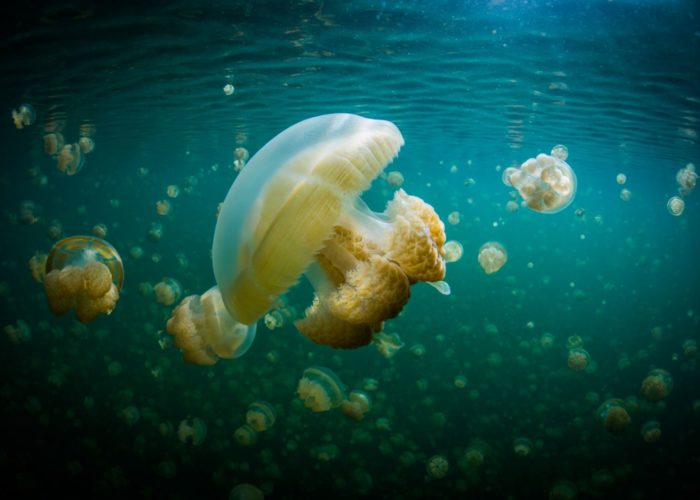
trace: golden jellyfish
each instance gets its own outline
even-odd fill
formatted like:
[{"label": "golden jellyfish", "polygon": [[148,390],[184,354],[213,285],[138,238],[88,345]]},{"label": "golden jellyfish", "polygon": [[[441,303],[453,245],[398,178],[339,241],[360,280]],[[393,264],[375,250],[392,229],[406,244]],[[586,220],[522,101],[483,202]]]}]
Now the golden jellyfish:
[{"label": "golden jellyfish", "polygon": [[387,183],[392,186],[397,187],[397,188],[402,186],[404,182],[404,178],[403,174],[399,171],[392,171],[387,174],[386,179]]},{"label": "golden jellyfish", "polygon": [[570,369],[574,371],[583,371],[589,366],[590,362],[590,356],[588,352],[580,347],[575,347],[577,348],[570,349],[568,355],[567,360],[567,364]]},{"label": "golden jellyfish", "polygon": [[195,417],[196,418],[182,420],[178,427],[177,433],[179,440],[183,443],[188,443],[197,446],[205,441],[207,434],[207,427],[205,423],[202,419]]},{"label": "golden jellyfish", "polygon": [[608,432],[615,434],[621,434],[627,427],[631,420],[624,401],[617,398],[611,398],[602,403],[596,411],[596,418]]},{"label": "golden jellyfish", "polygon": [[93,235],[99,238],[104,238],[106,237],[108,233],[108,229],[106,225],[102,223],[99,223],[94,226],[93,227],[91,231]]},{"label": "golden jellyfish", "polygon": [[182,293],[181,287],[178,281],[172,278],[165,278],[154,286],[154,290],[157,302],[167,306],[171,305],[180,300]]},{"label": "golden jellyfish", "polygon": [[170,212],[171,208],[171,203],[167,200],[160,200],[156,202],[156,210],[157,214],[162,216],[166,215]]},{"label": "golden jellyfish", "polygon": [[658,442],[661,437],[661,428],[659,422],[654,420],[646,421],[642,427],[641,432],[643,438],[646,443],[653,443]]},{"label": "golden jellyfish", "polygon": [[372,341],[376,346],[380,354],[384,357],[388,359],[392,358],[404,345],[397,333],[378,332],[373,337]]},{"label": "golden jellyfish", "polygon": [[39,207],[35,203],[30,200],[26,200],[20,204],[19,213],[18,219],[20,223],[27,225],[32,225],[39,221]]},{"label": "golden jellyfish", "polygon": [[641,388],[642,393],[649,402],[657,402],[663,399],[669,395],[673,388],[673,379],[670,373],[663,369],[652,369],[642,383]]},{"label": "golden jellyfish", "polygon": [[59,241],[53,246],[46,260],[46,274],[43,282],[50,309],[54,315],[62,315],[75,308],[76,317],[80,322],[87,323],[92,321],[100,314],[110,314],[114,309],[119,298],[119,291],[122,287],[124,274],[122,260],[115,248],[104,240],[90,236],[73,236]]},{"label": "golden jellyfish", "polygon": [[483,270],[488,274],[494,273],[501,269],[507,260],[507,253],[504,247],[499,242],[487,242],[481,246],[478,256],[478,261]]},{"label": "golden jellyfish", "polygon": [[313,366],[304,370],[302,378],[298,381],[297,392],[299,398],[303,401],[305,406],[315,412],[324,412],[341,405],[342,401],[346,399],[345,392],[345,387],[336,375],[330,370],[323,367]]},{"label": "golden jellyfish", "polygon": [[[510,167],[505,170],[502,177],[504,184],[516,188],[528,207],[537,212],[550,214],[559,212],[568,206],[573,200],[576,194],[577,184],[576,176],[570,166],[562,157],[566,158],[568,154],[564,155],[554,150],[552,151],[558,155],[549,155],[542,153],[535,158],[530,158],[519,167]],[[563,146],[556,146],[555,148],[563,148]]]},{"label": "golden jellyfish", "polygon": [[676,175],[676,179],[678,186],[678,191],[681,196],[688,196],[696,186],[698,178],[698,174],[696,172],[694,164],[688,163],[684,168],[679,170]]},{"label": "golden jellyfish", "polygon": [[437,479],[441,479],[445,477],[449,471],[449,463],[446,457],[442,455],[434,455],[428,459],[426,466],[426,470],[428,474],[431,478]]},{"label": "golden jellyfish", "polygon": [[444,258],[446,263],[456,262],[460,260],[463,254],[463,246],[459,241],[451,240],[446,242],[444,246],[445,254]]},{"label": "golden jellyfish", "polygon": [[47,155],[54,157],[58,155],[62,150],[65,144],[65,140],[63,136],[60,132],[51,132],[44,135],[43,139],[43,143],[44,151]]},{"label": "golden jellyfish", "polygon": [[398,189],[382,214],[372,213],[359,197],[397,154],[403,143],[402,135],[393,123],[348,114],[330,114],[316,117],[297,123],[275,137],[254,155],[233,184],[222,206],[216,226],[212,251],[214,274],[227,308],[233,317],[245,324],[252,324],[274,306],[278,297],[305,275],[314,288],[315,297],[304,318],[295,322],[298,330],[312,341],[338,348],[351,348],[367,345],[385,320],[396,317],[409,299],[411,285],[419,281],[438,281],[444,279],[444,225],[433,208],[422,200]]},{"label": "golden jellyfish", "polygon": [[564,145],[559,144],[559,145],[554,146],[550,152],[551,156],[564,161],[568,158],[568,148]]},{"label": "golden jellyfish", "polygon": [[271,404],[264,401],[255,401],[249,405],[246,415],[246,423],[257,432],[263,432],[273,426],[276,420],[276,412],[274,408]]},{"label": "golden jellyfish", "polygon": [[667,205],[667,209],[670,214],[674,216],[680,216],[684,211],[685,207],[685,203],[683,199],[677,196],[673,196],[668,200]]},{"label": "golden jellyfish", "polygon": [[450,225],[457,225],[460,223],[461,219],[461,215],[458,211],[454,211],[449,214],[448,215],[447,220]]},{"label": "golden jellyfish", "polygon": [[352,390],[347,399],[342,401],[340,407],[342,413],[347,417],[355,421],[359,421],[363,419],[366,413],[368,413],[371,408],[371,400],[368,394],[361,390]]},{"label": "golden jellyfish", "polygon": [[169,198],[173,198],[173,199],[178,197],[180,193],[180,188],[176,185],[168,185],[166,189],[166,193]]},{"label": "golden jellyfish", "polygon": [[234,432],[234,438],[240,445],[245,446],[250,446],[256,443],[258,438],[257,432],[248,424],[244,424],[236,429]]},{"label": "golden jellyfish", "polygon": [[47,254],[41,252],[37,252],[29,259],[29,268],[33,279],[37,282],[43,282],[44,277],[46,273],[46,266]]},{"label": "golden jellyfish", "polygon": [[240,172],[246,164],[249,157],[249,153],[247,149],[243,147],[236,147],[233,153],[234,157],[233,168],[234,172]]},{"label": "golden jellyfish", "polygon": [[83,154],[89,154],[94,151],[95,145],[94,140],[90,137],[84,136],[79,139],[78,144]]},{"label": "golden jellyfish", "polygon": [[47,236],[52,240],[57,240],[62,237],[63,231],[63,227],[60,222],[56,220],[52,220],[49,225],[47,229]]},{"label": "golden jellyfish", "polygon": [[223,90],[225,94],[225,95],[229,96],[233,94],[235,90],[235,88],[232,84],[228,83],[224,85]]},{"label": "golden jellyfish", "polygon": [[36,113],[32,105],[27,103],[22,103],[18,109],[12,111],[12,117],[14,124],[17,129],[22,129],[33,124],[36,117]]},{"label": "golden jellyfish", "polygon": [[[174,337],[174,345],[183,351],[183,361],[190,363],[204,365],[214,365],[220,358],[233,359],[246,353],[255,338],[256,325],[244,325],[231,318],[224,306],[218,287],[213,287],[201,295],[192,295],[185,298],[173,311],[166,325],[166,331]],[[171,304],[175,302],[174,296],[179,294],[179,284],[170,278],[156,285],[154,289],[158,302],[165,300]],[[173,291],[176,284],[178,291]]]},{"label": "golden jellyfish", "polygon": [[273,310],[265,315],[263,321],[265,325],[269,330],[273,330],[277,328],[281,328],[284,324],[284,318],[281,312],[277,310]]},{"label": "golden jellyfish", "polygon": [[78,144],[65,144],[59,154],[57,160],[57,169],[69,176],[74,175],[82,169],[84,165],[84,156],[82,151]]}]

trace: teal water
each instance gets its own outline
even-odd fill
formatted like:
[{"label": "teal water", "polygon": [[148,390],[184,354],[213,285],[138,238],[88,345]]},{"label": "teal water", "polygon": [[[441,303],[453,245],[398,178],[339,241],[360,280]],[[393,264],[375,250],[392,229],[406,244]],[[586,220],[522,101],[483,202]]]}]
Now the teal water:
[{"label": "teal water", "polygon": [[[5,161],[0,178],[3,242],[0,252],[1,416],[5,435],[0,446],[0,462],[11,499],[66,493],[77,497],[226,498],[237,484],[252,483],[270,498],[608,498],[653,498],[692,494],[697,488],[700,404],[697,359],[687,341],[700,341],[698,247],[700,191],[687,192],[682,216],[669,215],[666,201],[677,193],[676,172],[700,159],[700,12],[693,1],[386,1],[354,2],[157,2],[142,8],[110,2],[24,3],[2,19],[0,89],[6,117],[0,124]],[[464,256],[447,267],[448,297],[419,282],[400,316],[385,323],[384,331],[399,334],[405,346],[388,360],[372,345],[353,350],[336,350],[312,343],[298,333],[290,320],[273,331],[260,322],[255,342],[244,356],[207,367],[185,364],[164,329],[175,305],[159,304],[150,288],[166,277],[179,281],[185,295],[200,294],[215,284],[210,255],[217,210],[237,175],[232,168],[234,148],[245,147],[251,156],[280,131],[305,118],[340,111],[394,122],[407,142],[387,171],[399,170],[405,178],[402,188],[431,204],[445,223],[447,239],[462,242]],[[83,326],[72,313],[52,316],[41,284],[34,281],[27,262],[37,252],[47,253],[61,237],[88,234],[100,223],[124,261],[124,285],[114,312]],[[508,201],[521,201],[501,179],[504,170],[559,145],[566,144],[579,187],[571,205],[557,215],[507,209]],[[339,409],[313,414],[296,395],[297,382],[309,366],[329,367],[350,390],[367,389],[373,406],[360,422],[351,421]],[[67,144],[79,140],[81,127],[92,130],[95,147],[75,176],[64,175],[42,145],[46,132],[61,129]],[[276,408],[277,422],[250,446],[238,444],[233,432],[245,422],[248,405],[259,399]],[[620,398],[631,420],[621,433],[610,433],[595,415],[610,398]],[[487,275],[476,262],[480,246],[494,240],[505,246],[509,259],[500,271]],[[660,401],[649,401],[640,388],[650,370],[659,368],[673,376],[673,390]],[[284,297],[284,310],[299,317],[312,300],[313,289],[303,280]],[[567,338],[578,334],[591,361],[583,372],[567,367]],[[381,212],[396,188],[379,177],[362,199]],[[180,442],[177,431],[182,420],[196,418],[207,426],[203,443]],[[13,125],[12,112],[25,102],[35,108],[35,123],[20,130]],[[426,464],[437,454],[450,464],[445,477],[431,477]],[[13,341],[5,328],[26,321],[31,337]],[[651,420],[660,424],[661,437],[648,444],[641,430]],[[521,457],[513,449],[517,438],[530,440],[530,453]],[[155,202],[168,199],[172,208],[159,216]],[[148,234],[157,223],[163,230],[159,241]],[[167,186],[178,185],[179,197],[167,198]],[[457,225],[446,221],[453,211],[461,215]],[[545,332],[554,336],[551,348],[543,344]]]}]

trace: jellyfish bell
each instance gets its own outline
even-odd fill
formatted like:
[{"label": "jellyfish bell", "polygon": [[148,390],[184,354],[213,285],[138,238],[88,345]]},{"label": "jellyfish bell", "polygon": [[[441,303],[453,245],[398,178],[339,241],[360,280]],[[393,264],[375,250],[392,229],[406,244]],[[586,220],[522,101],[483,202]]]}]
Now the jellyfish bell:
[{"label": "jellyfish bell", "polygon": [[155,285],[154,290],[157,302],[167,306],[171,305],[180,300],[182,293],[182,288],[177,280],[168,277],[163,279],[159,283]]},{"label": "jellyfish bell", "polygon": [[22,129],[33,124],[36,118],[36,113],[32,105],[27,103],[23,103],[17,109],[12,111],[12,116],[14,124],[17,129]]},{"label": "jellyfish bell", "polygon": [[249,483],[242,483],[237,485],[233,488],[229,494],[228,500],[264,500],[265,496],[261,490],[255,486]]},{"label": "jellyfish bell", "polygon": [[46,258],[46,274],[44,278],[44,288],[51,311],[56,315],[62,315],[75,308],[76,318],[83,323],[91,322],[100,314],[110,314],[116,306],[123,283],[123,266],[121,258],[115,248],[104,240],[90,236],[74,236],[57,241]]},{"label": "jellyfish bell", "polygon": [[57,169],[69,176],[74,175],[82,169],[85,161],[83,152],[79,145],[77,143],[64,145],[58,155],[57,162]]},{"label": "jellyfish bell", "polygon": [[507,253],[504,247],[499,242],[487,242],[481,246],[478,256],[478,261],[483,270],[488,274],[496,273],[507,262]]},{"label": "jellyfish bell", "polygon": [[445,254],[445,262],[448,263],[456,262],[460,260],[463,254],[463,246],[459,241],[451,240],[446,242],[444,246]]},{"label": "jellyfish bell", "polygon": [[652,420],[648,421],[642,426],[641,433],[645,442],[648,443],[653,443],[658,442],[661,437],[661,427],[658,421]]},{"label": "jellyfish bell", "polygon": [[670,214],[674,216],[680,216],[684,211],[685,207],[685,203],[683,199],[677,196],[673,196],[668,200],[667,205],[667,209]]},{"label": "jellyfish bell", "polygon": [[533,446],[532,442],[527,438],[523,437],[519,437],[514,440],[513,444],[513,448],[516,455],[521,456],[527,456],[531,454]]},{"label": "jellyfish bell", "polygon": [[321,115],[297,123],[275,137],[254,155],[232,185],[220,211],[215,230],[212,252],[214,273],[225,304],[232,316],[245,324],[252,324],[273,307],[278,297],[305,275],[312,284],[316,296],[304,319],[296,321],[297,328],[314,342],[342,348],[358,347],[369,343],[384,321],[398,315],[410,296],[410,285],[418,281],[438,281],[444,277],[444,225],[431,206],[399,189],[382,215],[371,212],[358,197],[396,155],[404,141],[399,131],[392,123],[348,114]]},{"label": "jellyfish bell", "polygon": [[[185,298],[173,311],[166,325],[166,331],[174,337],[174,344],[183,351],[183,358],[185,362],[203,365],[214,365],[220,358],[231,359],[239,357],[246,353],[254,339],[256,331],[256,323],[250,326],[241,324],[233,319],[227,311],[223,303],[218,287],[214,286],[202,295],[192,295]],[[160,293],[157,288],[160,283],[156,287],[156,294]]]},{"label": "jellyfish bell", "polygon": [[43,140],[44,152],[48,155],[54,157],[59,154],[65,145],[65,141],[63,135],[59,132],[50,132],[44,135]]},{"label": "jellyfish bell", "polygon": [[659,402],[670,394],[673,388],[673,379],[670,373],[666,370],[657,368],[650,371],[647,376],[642,382],[641,387],[641,391],[648,401],[653,402]]},{"label": "jellyfish bell", "polygon": [[581,347],[576,347],[569,350],[567,360],[567,364],[570,369],[574,371],[582,371],[586,369],[589,365],[591,361],[589,353]]},{"label": "jellyfish bell", "polygon": [[258,434],[251,426],[247,424],[243,424],[234,431],[234,438],[240,445],[245,446],[250,446],[256,443],[258,438]]},{"label": "jellyfish bell", "polygon": [[256,401],[249,405],[246,415],[246,423],[252,427],[257,432],[262,432],[273,426],[276,420],[276,412],[273,406],[269,403],[265,401]]},{"label": "jellyfish bell", "polygon": [[596,416],[598,420],[609,433],[616,434],[620,434],[624,432],[631,420],[624,401],[618,398],[612,398],[603,402],[597,409]]},{"label": "jellyfish bell", "polygon": [[399,335],[396,333],[379,332],[373,335],[372,341],[376,346],[381,355],[388,359],[392,358],[404,345]]},{"label": "jellyfish bell", "polygon": [[428,474],[431,478],[437,479],[441,479],[445,477],[449,471],[449,463],[446,457],[442,455],[434,455],[428,459],[426,466],[426,470]]},{"label": "jellyfish bell", "polygon": [[83,154],[89,154],[94,151],[95,146],[95,142],[92,138],[87,136],[83,136],[78,140],[78,145]]},{"label": "jellyfish bell", "polygon": [[366,413],[370,412],[371,406],[371,400],[368,394],[361,390],[352,390],[347,399],[342,401],[340,407],[342,413],[352,420],[359,421],[363,419]]},{"label": "jellyfish bell", "polygon": [[183,443],[188,443],[197,446],[205,441],[207,434],[207,428],[206,423],[201,419],[196,417],[192,419],[185,419],[181,421],[178,427],[177,433],[179,440]]},{"label": "jellyfish bell", "polygon": [[337,376],[330,370],[323,367],[313,366],[304,370],[302,378],[298,381],[297,392],[298,396],[303,402],[305,406],[315,412],[321,412],[328,411],[341,405],[342,401],[346,399],[345,392],[345,387]]}]

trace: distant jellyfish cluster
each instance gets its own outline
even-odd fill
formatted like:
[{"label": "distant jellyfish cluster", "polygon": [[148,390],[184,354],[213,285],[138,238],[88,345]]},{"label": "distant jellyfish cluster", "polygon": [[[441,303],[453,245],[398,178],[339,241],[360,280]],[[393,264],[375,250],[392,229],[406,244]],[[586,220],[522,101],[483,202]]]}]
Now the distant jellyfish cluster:
[{"label": "distant jellyfish cluster", "polygon": [[[182,350],[184,362],[202,365],[213,365],[221,358],[232,359],[243,355],[249,348],[255,337],[256,325],[243,325],[232,318],[224,306],[219,289],[215,286],[203,294],[187,296],[174,310],[166,325],[166,331],[173,336],[175,346]],[[155,286],[156,296],[167,296],[167,301],[171,304],[175,302],[174,296],[180,292],[173,292],[174,280],[166,281]]]},{"label": "distant jellyfish cluster", "polygon": [[303,402],[305,406],[315,412],[324,412],[339,407],[346,398],[345,387],[338,377],[330,369],[322,367],[313,366],[304,370],[302,378],[299,381],[297,387],[297,394]]},{"label": "distant jellyfish cluster", "polygon": [[74,308],[78,320],[84,323],[92,322],[99,314],[110,314],[116,306],[123,281],[123,264],[117,251],[106,241],[89,236],[73,236],[57,242],[48,254],[46,262],[46,274],[43,281],[45,293],[51,310],[55,315],[62,315]]},{"label": "distant jellyfish cluster", "polygon": [[500,243],[491,241],[484,244],[480,247],[478,255],[478,261],[483,270],[488,274],[494,273],[500,270],[507,261],[508,257],[505,248]]},{"label": "distant jellyfish cluster", "polygon": [[535,158],[530,158],[519,167],[509,167],[504,171],[502,180],[507,186],[511,186],[518,190],[527,207],[534,211],[542,213],[556,213],[567,207],[574,199],[577,187],[576,177],[572,169],[566,161],[568,154],[564,146],[555,146],[551,155],[541,153]]},{"label": "distant jellyfish cluster", "polygon": [[44,129],[43,144],[44,152],[49,156],[56,160],[56,166],[59,171],[69,176],[75,175],[84,167],[85,161],[85,155],[91,154],[95,148],[94,136],[96,129],[95,125],[91,123],[84,123],[80,125],[79,132],[79,137],[77,141],[72,143],[67,142],[63,134],[63,130],[65,126],[64,120],[54,120],[46,123]]},{"label": "distant jellyfish cluster", "polygon": [[667,397],[671,392],[673,388],[673,379],[671,375],[667,370],[657,368],[651,370],[641,384],[641,392],[649,402],[657,402]]},{"label": "distant jellyfish cluster", "polygon": [[22,129],[29,126],[33,124],[36,118],[36,113],[32,105],[27,103],[22,103],[18,108],[12,111],[12,117],[14,124],[17,129]]}]

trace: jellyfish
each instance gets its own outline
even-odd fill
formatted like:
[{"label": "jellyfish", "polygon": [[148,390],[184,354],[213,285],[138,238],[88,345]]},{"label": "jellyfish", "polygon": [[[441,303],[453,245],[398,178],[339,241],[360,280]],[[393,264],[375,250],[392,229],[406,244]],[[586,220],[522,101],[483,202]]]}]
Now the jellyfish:
[{"label": "jellyfish", "polygon": [[573,200],[576,193],[577,183],[575,174],[565,159],[569,155],[561,153],[563,146],[556,146],[552,152],[552,156],[543,153],[534,158],[530,158],[519,167],[510,167],[505,170],[502,177],[504,183],[517,189],[527,206],[534,211],[549,214],[556,213],[567,207]]},{"label": "jellyfish", "polygon": [[616,181],[618,185],[623,185],[625,184],[627,180],[627,176],[623,173],[618,173],[616,177]]},{"label": "jellyfish", "polygon": [[304,318],[295,323],[298,330],[314,342],[338,348],[351,348],[367,345],[386,320],[397,316],[410,297],[410,285],[420,281],[438,281],[444,278],[444,225],[433,208],[422,200],[398,189],[382,214],[374,214],[358,196],[396,155],[404,142],[400,132],[392,123],[348,114],[333,114],[312,118],[294,125],[274,138],[255,155],[233,184],[223,204],[216,226],[212,251],[214,273],[227,308],[233,317],[244,324],[252,324],[274,306],[276,299],[304,274],[314,287],[315,297]]},{"label": "jellyfish", "polygon": [[83,323],[91,322],[100,314],[110,314],[115,308],[123,282],[123,266],[121,258],[115,248],[104,240],[90,236],[73,236],[59,241],[53,246],[46,260],[46,274],[43,282],[50,309],[56,315],[62,315],[75,308],[76,318]]},{"label": "jellyfish", "polygon": [[29,341],[31,338],[31,329],[27,323],[24,320],[20,319],[14,324],[9,324],[4,327],[4,332],[11,343],[17,345]]},{"label": "jellyfish", "polygon": [[156,298],[156,301],[164,305],[168,306],[173,304],[179,300],[182,294],[182,289],[178,281],[172,278],[165,278],[155,285],[154,290]]},{"label": "jellyfish", "polygon": [[323,367],[313,366],[304,370],[303,377],[299,380],[297,388],[297,394],[304,403],[305,406],[315,412],[323,412],[339,406],[346,399],[345,392],[345,387],[335,374],[330,370]]},{"label": "jellyfish", "polygon": [[179,440],[183,443],[189,443],[195,446],[200,445],[206,439],[207,433],[207,427],[205,423],[202,419],[196,417],[192,419],[185,419],[181,421],[178,427],[177,433]]},{"label": "jellyfish", "polygon": [[461,220],[461,216],[460,212],[456,211],[452,211],[448,216],[447,220],[450,225],[457,225],[459,224]]},{"label": "jellyfish", "polygon": [[693,339],[687,339],[682,343],[682,348],[684,356],[688,359],[692,359],[696,357],[698,351],[698,347],[697,342]]},{"label": "jellyfish", "polygon": [[596,415],[597,420],[601,423],[608,432],[615,434],[620,434],[626,429],[631,420],[624,401],[617,398],[611,398],[602,403],[597,410]]},{"label": "jellyfish", "polygon": [[654,420],[647,421],[642,427],[641,433],[645,442],[648,443],[654,443],[660,440],[661,434],[661,428],[659,422]]},{"label": "jellyfish", "polygon": [[108,233],[108,229],[106,225],[102,223],[99,223],[94,226],[93,227],[91,231],[93,235],[99,238],[104,238],[106,237]]},{"label": "jellyfish", "polygon": [[371,408],[371,400],[368,394],[361,390],[352,390],[347,399],[342,401],[340,407],[342,413],[352,420],[359,421],[363,419],[366,413],[368,413]]},{"label": "jellyfish", "polygon": [[41,283],[43,280],[46,273],[46,264],[47,254],[41,252],[37,252],[29,259],[29,268],[34,281]]},{"label": "jellyfish", "polygon": [[446,457],[442,455],[434,455],[428,459],[426,466],[427,474],[432,478],[436,479],[440,479],[445,477],[449,471],[449,463]]},{"label": "jellyfish", "polygon": [[43,139],[43,143],[44,151],[48,156],[54,157],[58,155],[62,150],[65,144],[65,140],[63,136],[60,132],[51,132],[44,135]]},{"label": "jellyfish", "polygon": [[571,350],[575,348],[578,348],[583,346],[583,340],[579,335],[575,334],[568,337],[567,338],[566,345],[567,349]]},{"label": "jellyfish", "polygon": [[698,174],[696,173],[694,164],[688,163],[684,168],[679,170],[676,175],[676,179],[678,186],[678,191],[681,196],[688,196],[696,186],[698,177]]},{"label": "jellyfish", "polygon": [[229,96],[233,94],[235,90],[235,88],[232,84],[228,83],[224,85],[223,90],[225,94],[225,95]]},{"label": "jellyfish", "polygon": [[393,333],[379,332],[374,335],[372,341],[376,346],[381,355],[388,359],[393,357],[404,345],[397,333]]},{"label": "jellyfish", "polygon": [[60,222],[56,220],[52,220],[49,225],[47,232],[47,236],[52,240],[57,240],[62,237],[63,231],[63,227]]},{"label": "jellyfish", "polygon": [[523,456],[527,456],[531,454],[533,445],[531,441],[527,438],[523,437],[519,437],[514,440],[513,444],[513,448],[516,455]]},{"label": "jellyfish", "polygon": [[[242,483],[237,485],[233,488],[229,494],[228,500],[264,500],[265,495],[260,489],[253,485],[248,483]],[[226,87],[231,85],[227,85],[224,89],[226,93]],[[231,94],[233,91],[231,89]]]},{"label": "jellyfish", "polygon": [[586,369],[589,365],[590,361],[590,356],[588,352],[580,347],[576,347],[569,350],[567,360],[567,364],[570,369],[574,371],[582,371]]},{"label": "jellyfish", "polygon": [[[214,365],[220,358],[233,359],[244,354],[251,345],[256,333],[256,325],[247,326],[236,321],[229,315],[224,306],[219,289],[215,285],[202,295],[191,295],[185,298],[173,311],[166,325],[166,331],[174,337],[174,344],[183,351],[183,360],[188,363],[204,365]],[[175,302],[174,296],[179,294],[179,284],[170,278],[154,287],[158,302],[171,304]],[[172,290],[177,284],[177,291]]]},{"label": "jellyfish", "polygon": [[39,208],[33,201],[28,200],[21,203],[19,210],[19,215],[18,219],[20,223],[27,225],[32,225],[38,222]]},{"label": "jellyfish", "polygon": [[159,223],[151,223],[148,233],[148,238],[152,241],[157,243],[162,239],[163,231],[163,226]]},{"label": "jellyfish", "polygon": [[14,124],[17,129],[23,129],[24,127],[32,125],[34,122],[36,117],[36,113],[32,105],[24,103],[19,106],[18,110],[12,110],[12,116]]},{"label": "jellyfish", "polygon": [[91,137],[83,136],[78,140],[78,145],[80,149],[83,154],[89,154],[94,151],[95,146],[95,142]]},{"label": "jellyfish", "polygon": [[485,459],[488,447],[484,441],[478,440],[474,440],[466,449],[464,455],[465,460],[468,465],[472,467],[478,467],[482,465]]},{"label": "jellyfish", "polygon": [[276,420],[276,412],[274,408],[271,404],[264,401],[255,401],[249,405],[246,415],[246,423],[257,432],[262,432],[272,427]]},{"label": "jellyfish", "polygon": [[620,192],[619,196],[621,200],[627,202],[631,200],[632,194],[630,190],[626,188],[623,188]]},{"label": "jellyfish", "polygon": [[387,183],[392,186],[397,187],[397,188],[402,186],[404,182],[404,178],[403,174],[399,171],[392,171],[387,173],[386,179]]},{"label": "jellyfish", "polygon": [[236,429],[234,432],[234,438],[240,445],[245,446],[249,446],[254,444],[257,442],[258,436],[257,432],[248,424],[244,424]]},{"label": "jellyfish", "polygon": [[487,242],[481,246],[478,256],[478,262],[487,274],[491,274],[497,272],[506,262],[508,257],[505,249],[499,242]]},{"label": "jellyfish", "polygon": [[170,212],[171,208],[171,203],[167,200],[160,200],[156,202],[156,210],[157,214],[162,216],[166,215]]},{"label": "jellyfish", "polygon": [[82,150],[76,142],[75,144],[65,144],[58,155],[57,165],[58,170],[69,176],[74,175],[82,169],[84,165],[84,156]]},{"label": "jellyfish", "polygon": [[643,381],[641,387],[642,394],[651,402],[657,402],[663,399],[669,395],[673,388],[673,379],[670,373],[666,370],[657,368],[651,370]]},{"label": "jellyfish", "polygon": [[446,242],[444,246],[445,254],[445,262],[448,263],[456,262],[460,260],[463,254],[463,246],[459,241],[451,240]]},{"label": "jellyfish", "polygon": [[668,199],[667,205],[667,209],[670,214],[674,216],[680,216],[684,211],[685,207],[685,203],[683,199],[677,196],[674,196]]},{"label": "jellyfish", "polygon": [[246,164],[249,157],[249,153],[247,149],[242,147],[236,147],[233,153],[234,159],[233,166],[234,172],[240,172]]},{"label": "jellyfish", "polygon": [[172,185],[168,185],[166,189],[166,193],[169,198],[173,198],[173,199],[178,197],[180,193],[180,189],[177,185],[171,184]]}]

